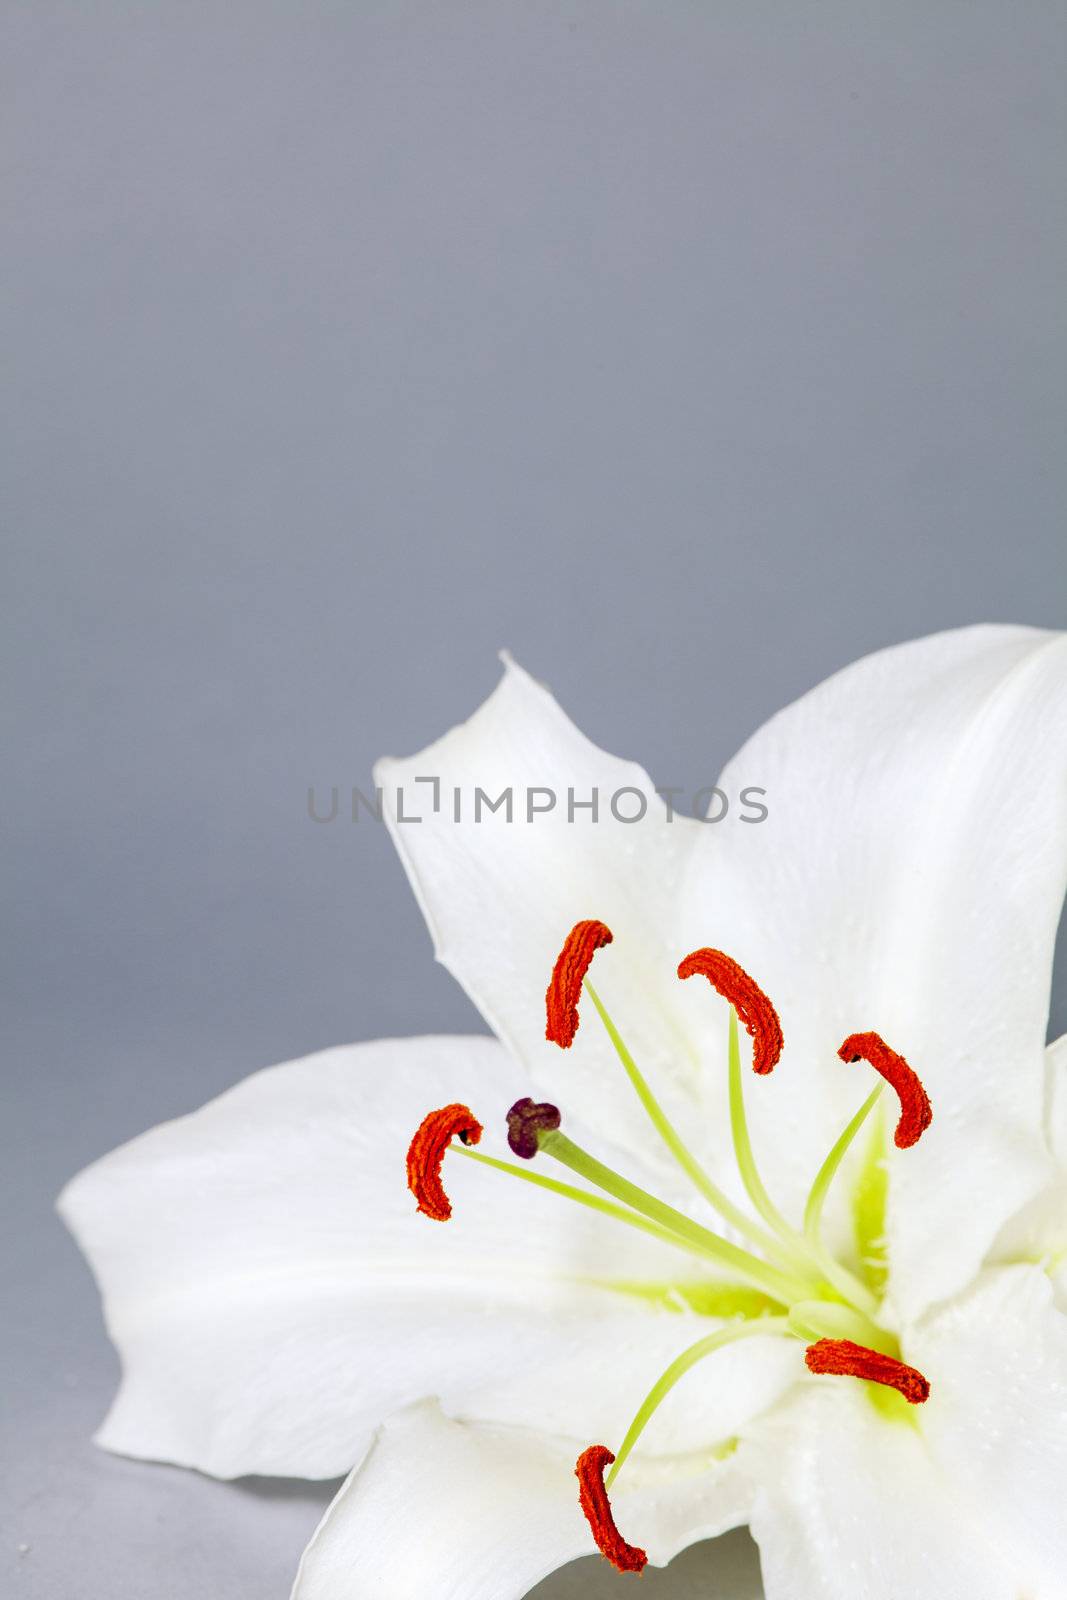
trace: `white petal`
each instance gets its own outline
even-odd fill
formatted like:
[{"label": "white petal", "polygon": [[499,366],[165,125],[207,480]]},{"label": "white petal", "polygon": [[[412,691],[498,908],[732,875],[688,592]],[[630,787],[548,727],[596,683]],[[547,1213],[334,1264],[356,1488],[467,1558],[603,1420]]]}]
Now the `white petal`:
[{"label": "white petal", "polygon": [[1061,1311],[1067,1312],[1067,1034],[1049,1047],[1047,1054],[1049,1101],[1049,1138],[1056,1163],[1054,1178],[1044,1196],[1045,1226],[1035,1241],[1037,1259],[1042,1260],[1053,1284],[1056,1303]]},{"label": "white petal", "polygon": [[[157,1128],[91,1166],[66,1188],[59,1204],[101,1283],[109,1329],[122,1357],[123,1384],[98,1441],[123,1454],[176,1461],[222,1476],[259,1472],[329,1477],[351,1468],[378,1422],[397,1407],[433,1393],[455,1407],[549,1427],[569,1421],[578,1436],[637,1403],[650,1362],[664,1364],[690,1338],[688,1317],[650,1310],[651,1302],[596,1283],[662,1284],[696,1275],[690,1258],[587,1210],[451,1155],[443,1173],[455,1212],[447,1225],[419,1216],[404,1181],[407,1142],[428,1108],[465,1100],[487,1123],[482,1149],[509,1155],[496,1131],[506,1107],[529,1087],[497,1042],[484,1038],[429,1038],[340,1048],[256,1074],[193,1115]],[[602,1383],[603,1350],[616,1347],[620,1358]],[[549,1377],[560,1372],[559,1401]]]},{"label": "white petal", "polygon": [[1050,1285],[1039,1269],[1016,1266],[988,1271],[966,1295],[907,1330],[903,1354],[930,1378],[931,1398],[912,1418],[916,1426],[888,1419],[873,1405],[863,1385],[845,1378],[810,1379],[796,1398],[748,1428],[740,1465],[759,1485],[751,1525],[760,1546],[767,1600],[883,1600],[886,1595],[935,1600],[1059,1600],[1067,1567],[1067,1524],[1062,1515],[1062,1485],[1067,1468],[1067,1319],[1052,1308]]},{"label": "white petal", "polygon": [[770,817],[757,827],[708,830],[710,848],[695,856],[689,894],[706,921],[704,942],[726,948],[763,983],[781,1012],[787,1050],[773,1078],[753,1084],[749,1097],[757,1154],[764,1154],[772,1182],[795,1208],[840,1127],[868,1092],[870,1069],[840,1063],[836,1048],[851,1031],[876,1030],[911,1062],[930,1090],[935,1122],[918,1147],[891,1155],[889,1230],[893,1290],[911,1314],[969,1282],[1004,1219],[1038,1190],[1049,1168],[1041,1133],[1044,1045],[1054,940],[1067,871],[1067,637],[1028,629],[980,627],[935,636],[870,656],[832,678],[767,724],[739,753],[721,781],[727,791],[749,782],[766,786]]},{"label": "white petal", "polygon": [[1067,1478],[1067,1317],[1053,1307],[1051,1284],[1039,1268],[1019,1266],[988,1271],[969,1294],[930,1318],[909,1336],[908,1354],[931,1381],[931,1399],[923,1409],[922,1431],[942,1473],[953,1482],[990,1538],[1011,1553],[1016,1592],[1036,1600],[1059,1600],[1067,1580],[1067,1520],[1063,1507],[1063,1486]]},{"label": "white petal", "polygon": [[[382,1430],[364,1464],[346,1481],[304,1554],[291,1600],[408,1600],[427,1594],[438,1600],[519,1600],[539,1581],[565,1563],[595,1549],[579,1505],[573,1455],[558,1444],[514,1430],[478,1428],[445,1420],[433,1406],[420,1406],[391,1421]],[[613,1494],[613,1508],[623,1536],[646,1549],[653,1564],[664,1565],[685,1545],[722,1532],[746,1520],[750,1489],[732,1461],[701,1467],[677,1465],[653,1482]]]},{"label": "white petal", "polygon": [[759,1481],[750,1524],[759,1547],[766,1600],[975,1600],[1019,1600],[1024,1593],[979,1523],[955,1497],[951,1483],[931,1459],[919,1432],[904,1423],[886,1421],[870,1402],[862,1385],[844,1377],[817,1379],[755,1430],[741,1464]]},{"label": "white petal", "polygon": [[1067,1174],[1067,1034],[1048,1046],[1046,1054],[1047,1125],[1049,1142],[1054,1156],[1061,1169]]},{"label": "white petal", "polygon": [[[614,1143],[658,1161],[660,1151],[591,1006],[586,1003],[576,1044],[565,1053],[545,1040],[545,989],[564,938],[577,921],[596,917],[614,930],[615,943],[597,955],[593,977],[638,1059],[678,1118],[693,1122],[702,1117],[698,1062],[691,1043],[677,1022],[680,985],[674,971],[684,953],[677,914],[680,874],[701,825],[681,816],[670,823],[645,771],[598,749],[576,729],[546,690],[510,661],[499,687],[469,720],[409,760],[382,760],[375,769],[395,843],[427,919],[437,957],[462,984],[495,1031],[530,1068],[545,1094]],[[622,790],[638,791],[648,809],[643,819],[629,825],[612,815],[611,800]],[[510,822],[504,809],[474,818],[475,789],[494,799],[509,789],[515,802]],[[555,808],[530,820],[525,808],[530,788],[554,793]],[[597,822],[582,808],[568,821],[568,793],[582,803],[596,790],[600,798]],[[638,812],[640,799],[631,792],[615,801],[623,816]],[[440,808],[434,813],[432,788],[418,778],[438,779]],[[462,820],[454,820],[454,791],[461,794]],[[663,1162],[662,1179],[669,1184],[676,1170]],[[401,822],[400,816],[422,815],[421,823]]]},{"label": "white petal", "polygon": [[1047,1123],[1049,1143],[1055,1159],[1055,1168],[1049,1181],[1034,1198],[1012,1217],[1001,1231],[990,1253],[990,1261],[997,1264],[1028,1263],[1042,1266],[1052,1284],[1056,1303],[1061,1311],[1067,1312],[1067,1035],[1048,1047],[1046,1058],[1047,1080]]}]

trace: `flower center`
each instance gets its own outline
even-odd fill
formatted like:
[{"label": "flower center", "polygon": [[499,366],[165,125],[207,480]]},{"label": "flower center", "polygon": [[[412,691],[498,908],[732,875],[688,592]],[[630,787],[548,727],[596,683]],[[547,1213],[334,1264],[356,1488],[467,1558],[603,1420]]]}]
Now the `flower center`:
[{"label": "flower center", "polygon": [[[878,1324],[880,1302],[869,1287],[825,1247],[820,1226],[828,1191],[848,1151],[889,1084],[901,1103],[894,1143],[903,1150],[916,1142],[933,1119],[929,1099],[914,1069],[873,1031],[851,1034],[837,1052],[844,1062],[866,1061],[881,1078],[832,1146],[811,1184],[801,1230],[792,1226],[775,1205],[758,1171],[749,1138],[743,1090],[739,1021],[751,1036],[753,1072],[767,1077],[777,1065],[784,1045],[780,1021],[770,998],[738,963],[722,951],[704,948],[687,955],[678,967],[679,979],[702,975],[729,1004],[728,1079],[731,1136],[737,1169],[754,1216],[731,1199],[705,1170],[665,1113],[587,975],[595,955],[614,938],[604,923],[589,919],[575,925],[559,953],[546,996],[546,1037],[564,1050],[572,1047],[579,1027],[579,1002],[587,995],[654,1130],[699,1194],[747,1243],[742,1246],[716,1232],[617,1173],[568,1137],[558,1107],[524,1098],[507,1111],[508,1144],[522,1166],[475,1151],[483,1129],[468,1107],[457,1103],[429,1113],[413,1137],[407,1157],[408,1184],[422,1213],[436,1221],[449,1220],[452,1209],[440,1175],[447,1150],[541,1187],[682,1249],[716,1269],[716,1286],[725,1274],[749,1306],[680,1353],[648,1391],[614,1454],[603,1445],[589,1446],[577,1463],[581,1504],[601,1553],[622,1571],[641,1571],[646,1553],[621,1538],[607,1494],[651,1418],[677,1383],[697,1364],[738,1339],[771,1335],[803,1340],[806,1366],[815,1375],[847,1376],[867,1382],[897,1405],[925,1403],[930,1386],[922,1374],[902,1361],[896,1337]],[[547,1156],[582,1180],[581,1187],[527,1166],[538,1156]]]}]

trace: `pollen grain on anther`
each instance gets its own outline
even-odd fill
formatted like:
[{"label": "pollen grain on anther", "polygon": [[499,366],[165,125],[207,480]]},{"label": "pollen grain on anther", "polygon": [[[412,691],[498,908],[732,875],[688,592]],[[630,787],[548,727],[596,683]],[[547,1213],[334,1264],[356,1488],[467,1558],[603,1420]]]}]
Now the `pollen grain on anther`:
[{"label": "pollen grain on anther", "polygon": [[580,1488],[580,1503],[600,1553],[620,1571],[640,1573],[647,1564],[648,1558],[644,1550],[628,1543],[618,1530],[604,1484],[604,1471],[615,1462],[615,1455],[604,1445],[592,1445],[582,1452],[574,1469]]},{"label": "pollen grain on anther", "polygon": [[892,1357],[846,1339],[824,1338],[809,1346],[805,1353],[806,1366],[813,1374],[849,1376],[863,1379],[895,1389],[912,1405],[922,1404],[929,1398],[930,1383],[920,1371]]},{"label": "pollen grain on anther", "polygon": [[407,1154],[407,1185],[416,1199],[418,1211],[434,1220],[445,1221],[452,1216],[452,1206],[441,1182],[441,1167],[445,1153],[452,1139],[458,1136],[465,1145],[476,1145],[481,1139],[483,1128],[466,1104],[454,1103],[427,1114],[412,1139]]},{"label": "pollen grain on anther", "polygon": [[879,1034],[870,1031],[852,1034],[845,1039],[838,1051],[839,1057],[845,1062],[867,1061],[895,1091],[900,1101],[901,1113],[894,1136],[894,1142],[898,1148],[905,1149],[915,1144],[932,1121],[932,1106],[921,1080],[905,1059],[886,1044]]},{"label": "pollen grain on anther", "polygon": [[614,940],[611,931],[603,922],[592,919],[578,922],[570,931],[556,960],[546,995],[546,1039],[564,1049],[571,1047],[579,1024],[578,1003],[585,977],[596,951]]},{"label": "pollen grain on anther", "polygon": [[723,998],[731,1004],[753,1041],[753,1070],[760,1075],[770,1074],[777,1062],[783,1049],[783,1036],[779,1017],[771,1000],[750,975],[731,957],[721,950],[702,948],[687,955],[677,968],[679,978],[686,979],[696,974],[703,975]]}]

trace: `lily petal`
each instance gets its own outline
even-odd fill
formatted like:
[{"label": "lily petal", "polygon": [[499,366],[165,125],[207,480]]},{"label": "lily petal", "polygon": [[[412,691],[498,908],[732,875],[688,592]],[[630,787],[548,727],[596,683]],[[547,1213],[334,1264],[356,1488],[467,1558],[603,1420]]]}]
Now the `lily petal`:
[{"label": "lily petal", "polygon": [[[572,1452],[558,1442],[536,1438],[516,1429],[490,1429],[447,1421],[434,1406],[424,1404],[386,1423],[363,1465],[352,1474],[332,1504],[303,1556],[291,1600],[409,1600],[416,1595],[432,1595],[438,1600],[519,1600],[539,1581],[564,1564],[595,1549],[579,1507]],[[733,1461],[671,1468],[666,1491],[654,1480],[611,1496],[619,1524],[647,1549],[652,1564],[665,1565],[682,1547],[745,1522],[750,1499],[750,1486]]]},{"label": "lily petal", "polygon": [[1056,1161],[1067,1177],[1067,1034],[1048,1046],[1046,1054],[1047,1118],[1049,1143]]},{"label": "lily petal", "polygon": [[1061,1312],[1067,1312],[1067,1038],[1067,1034],[1048,1047],[1046,1055],[1047,1083],[1047,1137],[1055,1160],[1054,1171],[1046,1186],[1004,1226],[990,1253],[990,1262],[996,1264],[1029,1264],[1041,1266],[1052,1284],[1056,1304]]},{"label": "lily petal", "polygon": [[[565,937],[580,920],[598,918],[613,930],[614,944],[596,957],[591,977],[611,1009],[626,996],[625,1017],[617,1016],[629,1045],[676,1119],[691,1124],[703,1121],[699,1059],[680,1021],[676,963],[684,953],[676,915],[682,870],[702,825],[679,815],[668,824],[665,807],[642,768],[599,750],[571,723],[546,689],[505,656],[506,673],[496,690],[468,721],[408,760],[383,759],[374,768],[392,835],[429,926],[437,958],[462,984],[498,1036],[526,1063],[543,1093],[621,1150],[659,1168],[659,1190],[675,1185],[677,1170],[663,1154],[626,1082],[592,1005],[585,1003],[576,1044],[564,1053],[545,1039],[545,989]],[[477,790],[494,800],[510,791],[513,812],[473,811]],[[613,795],[622,816],[647,808],[639,822],[620,822],[610,810]],[[595,790],[600,798],[597,821],[584,806]],[[440,782],[439,809],[425,781],[432,775]],[[528,815],[527,791],[535,791],[533,804],[552,809]],[[453,795],[461,791],[462,819],[455,821]],[[579,804],[569,820],[569,795]],[[401,820],[419,813],[421,823]]]},{"label": "lily petal", "polygon": [[1055,1600],[1063,1593],[1067,1562],[1067,1519],[1063,1514],[1063,1486],[1067,1473],[1067,1318],[1054,1307],[1052,1286],[1041,1268],[1022,1265],[990,1270],[957,1302],[925,1320],[909,1339],[908,1350],[931,1381],[931,1399],[922,1416],[923,1435],[943,1474],[955,1484],[988,1536],[1011,1553],[1015,1593],[1041,1600]]},{"label": "lily petal", "polygon": [[759,1480],[750,1526],[759,1547],[766,1600],[885,1600],[892,1595],[914,1600],[1018,1600],[1023,1591],[994,1544],[931,1457],[918,1430],[903,1422],[887,1423],[858,1382],[833,1377],[821,1379],[756,1427],[745,1447],[743,1466]]},{"label": "lily petal", "polygon": [[836,1047],[855,1030],[874,1029],[918,1071],[934,1105],[934,1123],[914,1149],[888,1152],[890,1290],[902,1314],[912,1315],[967,1284],[1005,1219],[1047,1181],[1049,1164],[1042,1134],[1045,1036],[1055,935],[1067,871],[1067,636],[1032,629],[982,626],[937,635],[874,654],[839,673],[774,718],[745,745],[722,777],[724,790],[755,779],[767,788],[771,814],[763,826],[709,831],[709,849],[695,855],[687,886],[690,902],[706,916],[706,942],[726,949],[757,976],[780,1010],[786,1053],[771,1079],[755,1083],[748,1099],[753,1141],[773,1190],[796,1214],[816,1167],[871,1085],[862,1067],[840,1063]]},{"label": "lily petal", "polygon": [[[255,1074],[192,1115],[154,1129],[91,1166],[66,1186],[59,1209],[89,1258],[101,1287],[109,1330],[122,1358],[123,1384],[97,1442],[121,1454],[173,1461],[225,1477],[252,1472],[334,1477],[357,1461],[377,1423],[397,1407],[433,1393],[458,1406],[487,1389],[509,1416],[555,1422],[552,1387],[541,1376],[555,1364],[571,1374],[564,1404],[578,1434],[600,1417],[572,1409],[584,1391],[605,1404],[603,1386],[590,1382],[611,1343],[641,1351],[632,1327],[650,1325],[653,1362],[658,1346],[684,1344],[686,1317],[649,1314],[652,1302],[599,1285],[668,1283],[689,1271],[686,1257],[611,1220],[455,1156],[447,1156],[445,1176],[456,1214],[446,1225],[418,1216],[403,1177],[406,1144],[426,1109],[458,1098],[499,1111],[500,1135],[489,1129],[482,1149],[503,1146],[503,1109],[529,1086],[497,1041],[479,1037],[390,1041],[332,1050]],[[637,1363],[631,1385],[644,1382],[645,1365]]]}]

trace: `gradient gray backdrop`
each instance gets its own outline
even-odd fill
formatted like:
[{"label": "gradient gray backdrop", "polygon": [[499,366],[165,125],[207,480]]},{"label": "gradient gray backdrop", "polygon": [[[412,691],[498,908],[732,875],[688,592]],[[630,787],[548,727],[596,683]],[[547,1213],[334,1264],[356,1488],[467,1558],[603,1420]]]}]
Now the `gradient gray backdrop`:
[{"label": "gradient gray backdrop", "polygon": [[[1063,622],[1065,20],[1061,4],[580,0],[22,5],[4,0],[2,66],[6,636],[6,988],[3,1368],[6,1443],[0,1587],[20,1600],[282,1600],[325,1491],[254,1483],[232,1486],[103,1456],[88,1443],[117,1378],[88,1272],[49,1209],[73,1170],[156,1121],[188,1110],[262,1064],[351,1038],[473,1026],[469,1005],[439,968],[383,829],[308,822],[306,785],[365,784],[377,753],[408,753],[469,712],[494,685],[501,644],[547,681],[596,741],[645,762],[660,783],[704,784],[758,720],[866,649],[972,619]],[[755,1553],[744,1534],[688,1554],[642,1593],[747,1600],[759,1590]],[[542,1599],[630,1593],[608,1570],[588,1562],[543,1586]]]}]

